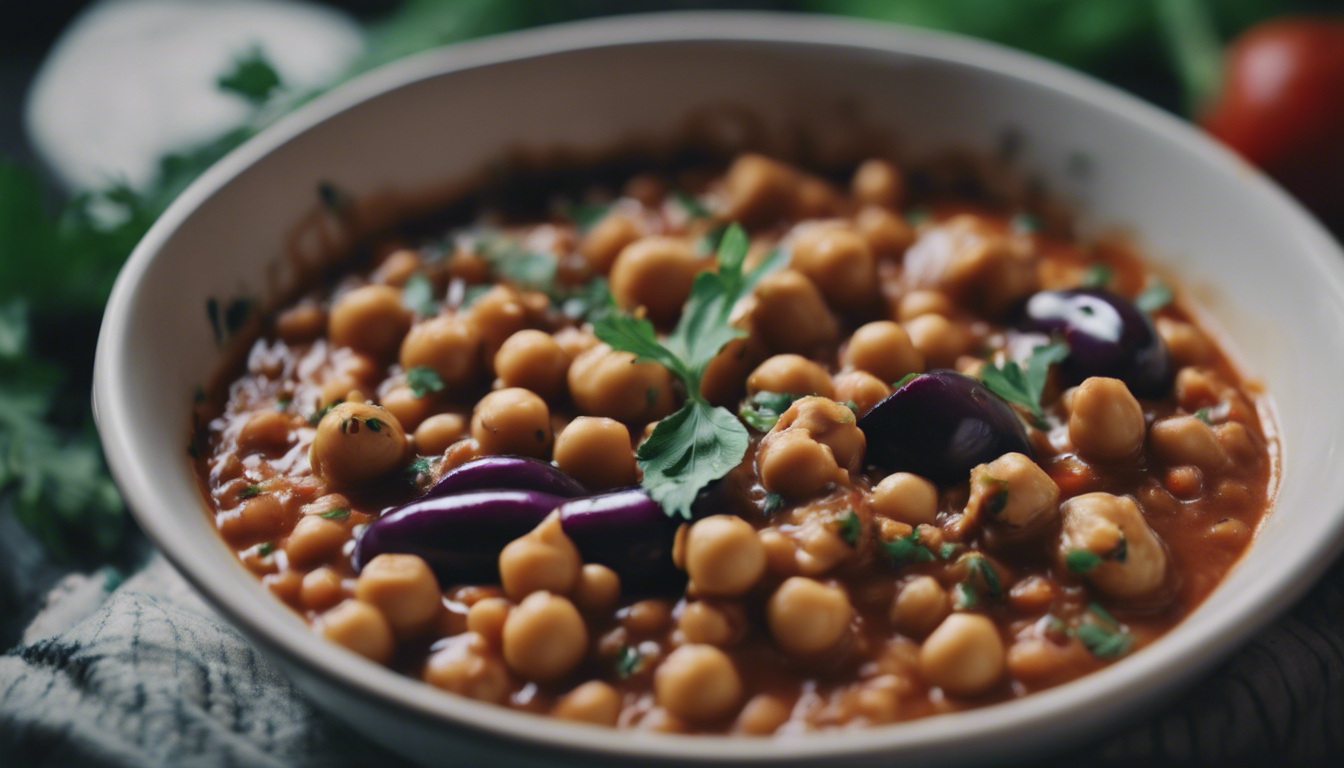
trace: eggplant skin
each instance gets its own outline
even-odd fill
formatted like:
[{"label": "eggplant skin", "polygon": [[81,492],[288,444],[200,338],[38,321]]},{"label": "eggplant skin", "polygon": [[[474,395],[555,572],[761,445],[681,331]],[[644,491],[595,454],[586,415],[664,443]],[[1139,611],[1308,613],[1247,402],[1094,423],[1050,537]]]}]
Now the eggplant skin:
[{"label": "eggplant skin", "polygon": [[471,491],[502,489],[535,491],[567,498],[587,496],[590,492],[579,482],[550,464],[534,458],[515,456],[488,456],[467,462],[447,472],[429,491],[424,498],[440,497]]}]

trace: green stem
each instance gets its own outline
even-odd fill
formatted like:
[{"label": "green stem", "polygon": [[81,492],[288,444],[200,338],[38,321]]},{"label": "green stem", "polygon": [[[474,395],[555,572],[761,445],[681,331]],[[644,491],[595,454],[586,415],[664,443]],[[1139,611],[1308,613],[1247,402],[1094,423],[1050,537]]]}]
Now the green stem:
[{"label": "green stem", "polygon": [[1187,115],[1197,117],[1216,96],[1222,82],[1223,58],[1222,46],[1211,16],[1207,0],[1154,0],[1155,15],[1173,65],[1182,87]]}]

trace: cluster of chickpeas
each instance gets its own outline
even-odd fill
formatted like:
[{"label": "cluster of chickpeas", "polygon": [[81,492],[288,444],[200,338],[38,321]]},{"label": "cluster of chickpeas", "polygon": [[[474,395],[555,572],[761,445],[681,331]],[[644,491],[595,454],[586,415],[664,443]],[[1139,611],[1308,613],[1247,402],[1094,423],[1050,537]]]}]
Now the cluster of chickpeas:
[{"label": "cluster of chickpeas", "polygon": [[[666,369],[600,343],[589,326],[565,319],[544,293],[491,282],[490,264],[464,235],[442,260],[399,244],[384,249],[370,274],[341,282],[330,299],[307,298],[276,316],[273,336],[259,341],[222,414],[210,423],[211,453],[201,461],[222,533],[266,584],[336,643],[463,696],[603,725],[755,733],[898,720],[1012,695],[1080,675],[1100,664],[1053,623],[1078,622],[1089,597],[1145,612],[1131,626],[1145,643],[1191,607],[1172,572],[1197,546],[1154,511],[1190,508],[1219,520],[1199,534],[1239,553],[1264,506],[1270,461],[1257,413],[1206,335],[1174,311],[1157,317],[1157,329],[1180,367],[1171,403],[1144,404],[1118,379],[1093,377],[1070,389],[1047,388],[1047,428],[1028,430],[1037,460],[1012,452],[974,469],[966,482],[945,489],[916,474],[874,472],[865,465],[866,440],[856,421],[908,375],[949,366],[971,376],[1010,355],[1016,336],[991,321],[1037,289],[1076,286],[1090,261],[1080,248],[1006,226],[1006,217],[953,207],[918,225],[909,219],[903,173],[884,159],[861,163],[844,192],[832,182],[759,155],[743,155],[721,175],[687,178],[712,216],[702,219],[678,208],[665,178],[635,176],[602,219],[584,233],[568,221],[503,231],[527,248],[549,252],[570,283],[605,276],[616,304],[667,331],[675,324],[696,274],[715,264],[695,243],[718,222],[741,221],[753,234],[748,268],[779,247],[789,253],[788,266],[765,277],[732,315],[745,337],[729,343],[706,369],[700,394],[729,409],[762,392],[797,398],[722,484],[734,503],[678,530],[672,560],[688,581],[676,594],[635,594],[610,567],[584,562],[555,514],[498,553],[498,584],[447,585],[415,554],[379,554],[356,575],[349,561],[354,539],[382,508],[414,496],[402,473],[417,456],[429,457],[429,480],[480,455],[518,455],[547,460],[594,492],[635,485],[641,479],[634,452],[653,426],[685,398]],[[402,290],[414,278],[428,281],[439,298],[476,285],[491,286],[467,305],[443,301],[431,316],[406,307]],[[881,552],[903,541],[931,557],[893,565]],[[1136,288],[1143,268],[1121,260],[1115,282]],[[1071,573],[1068,561],[1082,551],[1098,560],[1086,573]],[[957,601],[967,586],[981,595],[977,606]]]}]

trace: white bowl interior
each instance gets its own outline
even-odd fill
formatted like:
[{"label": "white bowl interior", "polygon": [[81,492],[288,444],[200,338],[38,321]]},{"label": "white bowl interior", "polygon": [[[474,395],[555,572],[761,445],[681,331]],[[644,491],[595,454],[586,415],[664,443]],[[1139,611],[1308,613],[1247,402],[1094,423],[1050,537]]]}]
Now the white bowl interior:
[{"label": "white bowl interior", "polygon": [[[1049,738],[1052,721],[1083,735],[1125,708],[1206,666],[1304,589],[1339,543],[1344,482],[1339,466],[1344,407],[1334,392],[1344,375],[1344,289],[1339,250],[1300,210],[1256,175],[1169,117],[1083,78],[1021,56],[967,41],[842,22],[745,15],[699,15],[582,24],[477,43],[411,60],[374,74],[311,105],[229,157],[190,189],[141,244],[118,284],[99,347],[95,406],[113,470],[145,528],[196,585],[311,689],[385,740],[427,759],[462,746],[465,729],[443,726],[440,716],[493,732],[570,748],[718,760],[888,757],[896,751],[917,758],[965,757]],[[1262,379],[1277,405],[1284,454],[1278,505],[1246,558],[1193,616],[1157,645],[1082,681],[1008,705],[860,733],[781,740],[687,739],[603,731],[551,722],[450,697],[314,640],[308,629],[243,570],[212,529],[185,453],[192,396],[220,361],[204,305],[242,295],[272,297],[291,277],[277,270],[294,225],[313,210],[315,183],[329,179],[357,197],[391,189],[415,192],[468,176],[513,147],[603,149],[633,137],[666,137],[690,110],[727,104],[746,107],[775,132],[800,122],[839,142],[858,124],[896,135],[912,157],[953,146],[992,150],[1006,127],[1025,137],[1018,167],[1043,178],[1056,196],[1077,203],[1089,222],[1139,232],[1153,259],[1176,276],[1188,299],[1223,332],[1248,374]],[[1084,178],[1070,171],[1081,153],[1092,169]]]}]

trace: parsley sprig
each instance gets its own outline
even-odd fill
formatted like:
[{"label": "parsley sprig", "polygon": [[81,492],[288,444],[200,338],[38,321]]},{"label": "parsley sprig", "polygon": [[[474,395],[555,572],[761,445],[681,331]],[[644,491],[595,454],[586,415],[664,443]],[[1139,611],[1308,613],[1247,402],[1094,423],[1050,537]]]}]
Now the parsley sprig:
[{"label": "parsley sprig", "polygon": [[793,394],[762,391],[751,397],[739,410],[739,416],[747,425],[760,432],[769,432],[775,425],[781,416],[797,398]]},{"label": "parsley sprig", "polygon": [[1133,636],[1107,611],[1097,603],[1090,603],[1084,616],[1084,621],[1075,628],[1074,635],[1095,657],[1108,660],[1122,657],[1130,651],[1134,642]]},{"label": "parsley sprig", "polygon": [[1063,360],[1069,353],[1069,347],[1062,342],[1054,342],[1033,348],[1024,368],[1014,361],[1008,361],[1001,367],[986,364],[981,373],[981,379],[985,386],[1004,400],[1023,407],[1031,414],[1035,426],[1045,429],[1046,423],[1041,404],[1041,399],[1047,380],[1050,366]]},{"label": "parsley sprig", "polygon": [[416,366],[407,370],[405,375],[408,386],[416,398],[423,398],[430,394],[439,392],[445,389],[445,383],[434,369],[426,366]]},{"label": "parsley sprig", "polygon": [[749,244],[745,230],[734,224],[726,230],[718,246],[718,270],[698,273],[675,330],[661,341],[649,320],[611,311],[593,322],[594,333],[614,349],[635,354],[638,361],[659,363],[680,380],[688,396],[681,409],[659,422],[636,455],[643,474],[642,487],[672,516],[690,517],[690,508],[700,490],[719,479],[740,463],[750,442],[745,426],[727,409],[710,405],[700,394],[700,384],[706,367],[728,342],[745,335],[728,321],[735,302],[750,292],[774,261],[745,274],[743,268]]}]

